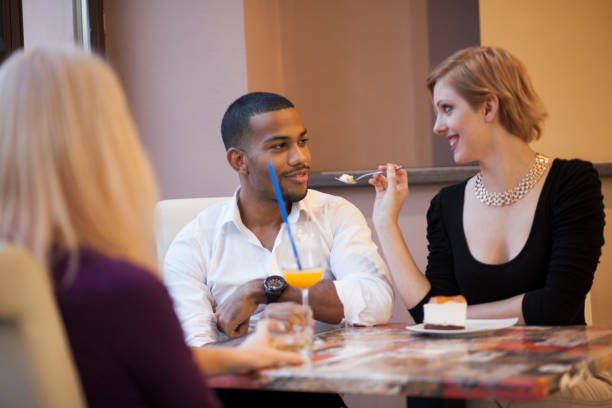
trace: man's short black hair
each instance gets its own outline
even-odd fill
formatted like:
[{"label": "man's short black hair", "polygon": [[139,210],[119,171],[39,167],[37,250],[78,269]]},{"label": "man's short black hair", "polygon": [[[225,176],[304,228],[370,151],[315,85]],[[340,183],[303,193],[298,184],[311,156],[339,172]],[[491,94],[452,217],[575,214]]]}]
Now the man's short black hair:
[{"label": "man's short black hair", "polygon": [[287,98],[277,94],[265,92],[253,92],[242,96],[233,102],[226,111],[222,119],[221,130],[222,137],[226,150],[228,150],[233,147],[244,148],[245,143],[244,139],[249,130],[249,120],[252,116],[263,113],[295,107]]}]

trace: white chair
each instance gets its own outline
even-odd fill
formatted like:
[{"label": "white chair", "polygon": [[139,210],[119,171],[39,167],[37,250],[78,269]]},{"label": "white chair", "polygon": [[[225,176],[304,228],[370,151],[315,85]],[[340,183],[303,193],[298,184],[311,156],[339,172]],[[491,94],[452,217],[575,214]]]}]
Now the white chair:
[{"label": "white chair", "polygon": [[163,262],[168,248],[174,238],[183,227],[203,210],[211,206],[224,201],[230,200],[232,197],[209,197],[205,198],[199,198],[177,199],[163,200],[157,203],[156,208],[156,230],[155,228],[158,263],[160,274],[163,267]]},{"label": "white chair", "polygon": [[0,244],[0,354],[2,361],[0,365],[0,407],[22,406],[45,407],[84,407],[85,405],[80,383],[50,282],[48,273],[25,249]]}]

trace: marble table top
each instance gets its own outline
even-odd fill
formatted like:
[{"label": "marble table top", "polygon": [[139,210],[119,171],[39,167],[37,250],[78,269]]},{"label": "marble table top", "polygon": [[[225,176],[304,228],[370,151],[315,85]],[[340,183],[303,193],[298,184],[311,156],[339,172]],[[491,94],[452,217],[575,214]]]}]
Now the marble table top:
[{"label": "marble table top", "polygon": [[214,377],[209,380],[211,387],[323,392],[340,392],[366,394],[433,396],[451,398],[536,400],[573,385],[593,374],[612,369],[612,328],[602,328],[578,326],[564,327],[515,326],[499,330],[451,335],[437,335],[417,333],[407,330],[405,324],[357,328],[350,327],[317,334],[312,363],[260,371],[251,375]]}]

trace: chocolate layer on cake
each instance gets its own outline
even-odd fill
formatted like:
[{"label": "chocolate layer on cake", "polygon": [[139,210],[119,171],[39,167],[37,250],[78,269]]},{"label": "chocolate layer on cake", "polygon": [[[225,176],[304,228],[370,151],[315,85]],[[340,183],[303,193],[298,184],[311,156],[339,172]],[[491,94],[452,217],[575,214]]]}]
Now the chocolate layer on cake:
[{"label": "chocolate layer on cake", "polygon": [[424,326],[425,329],[438,330],[460,330],[465,329],[465,326],[446,325],[426,324]]}]

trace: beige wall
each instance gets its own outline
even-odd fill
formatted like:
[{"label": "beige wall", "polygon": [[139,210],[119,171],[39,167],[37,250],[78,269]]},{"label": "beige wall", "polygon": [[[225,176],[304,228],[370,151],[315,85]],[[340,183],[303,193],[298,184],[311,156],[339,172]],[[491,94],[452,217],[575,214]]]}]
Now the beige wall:
[{"label": "beige wall", "polygon": [[[229,103],[247,90],[246,48],[244,39],[242,2],[238,0],[186,0],[178,3],[161,0],[105,0],[108,56],[123,81],[145,145],[151,156],[165,198],[220,195],[231,194],[238,181],[226,163],[218,129],[222,113]],[[480,0],[484,42],[492,43],[491,39],[517,53],[527,64],[551,112],[551,120],[539,149],[551,155],[570,156],[576,155],[592,160],[612,160],[608,155],[612,151],[603,131],[610,105],[602,95],[611,94],[606,74],[611,71],[608,57],[604,58],[610,43],[609,33],[602,24],[603,19],[611,17],[609,1],[518,0],[512,1]],[[25,47],[48,41],[60,43],[73,41],[71,0],[61,0],[62,8],[41,0],[23,0]],[[426,262],[425,215],[429,201],[442,185],[412,186],[412,192],[400,215],[400,224],[418,265],[423,269]],[[611,307],[607,294],[612,287],[612,251],[605,250],[597,276],[593,299],[594,319],[596,324],[612,325]],[[373,192],[365,187],[325,190],[345,197],[356,204],[370,221]],[[403,407],[404,398],[346,396],[351,407]],[[567,30],[578,25],[579,18],[587,18],[589,24],[582,24],[586,33],[578,43],[562,41]],[[409,317],[398,298],[392,321],[408,321]],[[604,180],[604,193],[609,208],[612,195],[612,180]],[[562,47],[567,43],[573,47],[568,59],[563,57]],[[266,87],[283,87],[279,70],[278,82],[269,82]],[[584,11],[567,10],[576,5],[587,5]],[[606,241],[612,242],[611,228],[606,229]],[[263,3],[276,8],[276,0],[271,0]],[[270,37],[269,41],[276,42],[280,48],[280,38]],[[272,56],[259,51],[261,59]],[[591,50],[581,54],[581,47]]]},{"label": "beige wall", "polygon": [[126,90],[132,110],[143,140],[151,156],[164,198],[231,195],[238,181],[225,159],[225,152],[220,135],[220,122],[226,107],[236,98],[246,92],[246,65],[244,39],[242,1],[238,0],[213,1],[187,0],[176,2],[161,0],[105,0],[106,47],[108,58],[118,71]]},{"label": "beige wall", "polygon": [[[609,77],[612,70],[612,30],[609,25],[612,14],[612,0],[513,0],[480,0],[481,42],[485,45],[501,46],[511,51],[524,62],[531,74],[536,88],[545,102],[550,116],[547,122],[542,139],[533,144],[535,149],[550,156],[568,158],[577,157],[593,161],[612,161],[612,139],[609,134],[607,119],[612,111],[612,82]],[[612,290],[612,230],[612,220],[609,219],[605,234],[607,239],[592,291],[593,321],[596,325],[612,325],[612,299],[609,295]],[[608,178],[604,183],[604,193],[607,213],[612,205],[612,181]]]},{"label": "beige wall", "polygon": [[22,0],[22,4],[24,35],[24,47],[29,48],[36,46],[57,46],[74,43],[73,16],[73,7],[72,0]]},{"label": "beige wall", "polygon": [[[295,103],[309,131],[313,172],[375,168],[380,162],[395,161],[413,167],[429,167],[432,163],[432,142],[430,136],[430,106],[424,82],[428,67],[427,12],[425,0],[388,0],[382,1],[360,0],[268,0],[244,0],[248,85],[249,91],[272,91],[285,95]],[[349,149],[350,154],[338,154]]]},{"label": "beige wall", "polygon": [[[107,45],[109,57],[120,73],[145,144],[151,155],[165,198],[231,194],[238,181],[226,163],[218,129],[222,113],[231,100],[246,91],[247,71],[249,84],[259,81],[264,88],[281,89],[287,85],[283,66],[272,49],[283,47],[278,32],[260,27],[254,36],[273,45],[257,50],[245,46],[242,2],[191,1],[182,3],[180,10],[166,1],[133,1],[106,0]],[[496,32],[498,44],[510,48],[522,58],[534,74],[534,78],[551,112],[551,120],[542,143],[551,141],[551,146],[537,147],[550,155],[570,156],[586,143],[571,132],[551,132],[555,121],[571,118],[568,101],[577,100],[569,97],[557,105],[555,96],[546,95],[547,86],[554,92],[558,82],[565,84],[573,80],[564,76],[562,82],[550,74],[562,65],[562,72],[568,68],[558,61],[548,67],[549,48],[559,48],[562,43],[542,46],[535,40],[541,38],[547,41],[572,25],[543,13],[550,8],[539,8],[527,1],[520,10],[529,10],[529,17],[513,14],[517,8],[506,2],[487,1],[481,5],[483,43]],[[419,265],[423,268],[426,262],[425,213],[430,199],[441,186],[416,186],[400,217],[400,224]],[[612,324],[606,292],[612,287],[609,271],[612,260],[606,250],[602,259],[593,293],[593,311],[595,324]],[[356,204],[370,219],[372,192],[367,188],[327,190],[343,196]],[[275,62],[269,66],[276,75],[268,76],[246,68],[246,61],[256,58]],[[250,11],[263,13],[273,21],[281,16],[276,0],[259,2],[260,7]],[[591,125],[599,126],[597,119],[583,120],[584,136],[599,135]],[[410,318],[400,302],[396,303],[393,321],[405,321]],[[573,105],[588,106],[597,112],[607,106],[605,99],[591,105],[588,101]],[[594,154],[610,149],[594,147],[580,156],[596,161]],[[510,22],[530,34],[525,38],[513,34],[518,30],[506,28]],[[507,30],[508,37],[503,44],[497,30]],[[306,127],[313,129],[310,116],[304,114]],[[247,32],[253,33],[256,27],[250,27],[247,20]],[[246,0],[245,9],[252,7],[252,0]],[[537,22],[551,21],[551,28]],[[580,140],[576,147],[562,147]],[[600,37],[608,33],[600,26]],[[606,180],[606,193],[612,189]],[[539,52],[531,51],[530,46],[535,47]],[[602,119],[606,114],[597,113]],[[510,18],[499,20],[504,15]],[[550,77],[552,86],[547,81]]]},{"label": "beige wall", "polygon": [[533,144],[536,149],[549,155],[560,157],[578,157],[596,162],[601,161],[612,161],[612,139],[609,133],[609,126],[606,120],[612,111],[612,82],[610,78],[612,70],[612,30],[609,23],[612,18],[612,0],[512,0],[480,0],[481,44],[501,46],[516,54],[526,65],[537,89],[544,101],[550,114],[541,140]]},{"label": "beige wall", "polygon": [[[123,81],[143,140],[151,156],[165,198],[231,194],[238,181],[226,163],[218,129],[223,111],[232,100],[246,91],[247,74],[242,2],[238,0],[220,2],[191,0],[182,2],[180,7],[162,0],[106,0],[107,52]],[[548,0],[507,2],[503,0],[482,0],[480,6],[483,43],[500,45],[508,48],[522,58],[530,70],[551,114],[544,138],[535,145],[537,149],[554,156],[578,156],[595,161],[611,160],[612,147],[603,129],[611,104],[612,84],[605,75],[612,70],[610,32],[605,21],[612,15],[612,2],[592,0],[580,1]],[[53,7],[41,0],[23,0],[25,47],[42,44],[73,43],[72,1],[62,0]],[[429,201],[441,186],[416,186],[400,216],[400,224],[420,266],[424,267],[426,258],[425,213]],[[593,290],[593,311],[595,324],[612,325],[611,304],[608,294],[612,288],[612,252],[605,247]],[[352,200],[370,219],[372,192],[367,188],[327,190]],[[603,182],[607,211],[612,205],[612,179]],[[398,301],[393,321],[410,319]],[[606,242],[612,242],[612,228],[606,228]],[[262,11],[278,10],[276,0],[266,2],[272,9]],[[283,87],[283,81],[266,85]],[[279,47],[280,39],[270,38]]]}]

